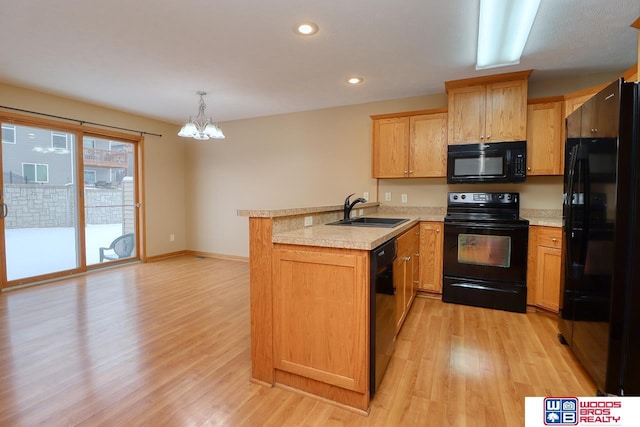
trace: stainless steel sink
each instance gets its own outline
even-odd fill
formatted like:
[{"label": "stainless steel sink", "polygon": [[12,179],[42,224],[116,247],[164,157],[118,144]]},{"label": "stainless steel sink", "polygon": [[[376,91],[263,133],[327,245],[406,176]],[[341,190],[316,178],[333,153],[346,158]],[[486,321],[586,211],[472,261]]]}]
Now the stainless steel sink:
[{"label": "stainless steel sink", "polygon": [[357,218],[353,218],[346,220],[342,220],[326,224],[329,225],[350,226],[373,227],[381,227],[392,228],[410,220],[409,219],[397,218],[388,218],[366,217],[359,217]]}]

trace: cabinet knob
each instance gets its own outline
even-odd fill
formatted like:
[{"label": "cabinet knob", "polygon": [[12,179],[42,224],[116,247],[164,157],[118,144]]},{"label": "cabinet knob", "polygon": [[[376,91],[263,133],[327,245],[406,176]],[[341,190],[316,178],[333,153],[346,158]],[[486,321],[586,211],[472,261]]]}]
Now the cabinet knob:
[{"label": "cabinet knob", "polygon": [[404,170],[404,174],[408,174],[409,171],[408,170]]},{"label": "cabinet knob", "polygon": [[439,233],[440,231],[440,230],[438,227],[436,230],[436,233]]},{"label": "cabinet knob", "polygon": [[484,136],[481,135],[480,138],[482,141],[484,138]]},{"label": "cabinet knob", "polygon": [[418,282],[420,281],[416,280],[414,281],[413,282],[413,283],[418,284],[420,283]]},{"label": "cabinet knob", "polygon": [[556,243],[558,239],[555,237],[554,237],[550,240],[552,240],[552,242]]},{"label": "cabinet knob", "polygon": [[410,261],[411,259],[411,257],[406,257],[405,256],[404,261]]},{"label": "cabinet knob", "polygon": [[413,170],[409,170],[409,174],[413,174]]},{"label": "cabinet knob", "polygon": [[487,136],[487,139],[490,139],[491,137],[491,136],[489,133]]},{"label": "cabinet knob", "polygon": [[531,167],[527,167],[527,170],[530,171],[531,171]]}]

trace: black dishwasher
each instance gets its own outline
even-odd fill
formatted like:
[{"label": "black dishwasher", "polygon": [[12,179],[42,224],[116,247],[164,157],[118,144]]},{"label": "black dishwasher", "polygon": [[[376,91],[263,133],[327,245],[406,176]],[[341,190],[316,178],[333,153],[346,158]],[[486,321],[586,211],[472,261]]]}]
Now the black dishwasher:
[{"label": "black dishwasher", "polygon": [[374,395],[380,383],[392,355],[395,344],[396,292],[393,279],[393,262],[396,257],[396,239],[393,238],[372,250],[370,254],[370,398]]}]

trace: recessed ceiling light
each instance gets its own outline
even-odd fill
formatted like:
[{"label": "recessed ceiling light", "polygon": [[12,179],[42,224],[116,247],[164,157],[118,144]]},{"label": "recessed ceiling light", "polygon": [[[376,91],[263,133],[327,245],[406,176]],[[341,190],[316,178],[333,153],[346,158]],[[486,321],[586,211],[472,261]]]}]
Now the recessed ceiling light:
[{"label": "recessed ceiling light", "polygon": [[363,82],[363,78],[361,77],[352,77],[348,79],[347,82],[352,85],[356,85],[361,83]]},{"label": "recessed ceiling light", "polygon": [[298,25],[296,29],[297,33],[303,35],[311,35],[315,34],[318,30],[318,28],[317,24],[310,22],[306,22]]}]

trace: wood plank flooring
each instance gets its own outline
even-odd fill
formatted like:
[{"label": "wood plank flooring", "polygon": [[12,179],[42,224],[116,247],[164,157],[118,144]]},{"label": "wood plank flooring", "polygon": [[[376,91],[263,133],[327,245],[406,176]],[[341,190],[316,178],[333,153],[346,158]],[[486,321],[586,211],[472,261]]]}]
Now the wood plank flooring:
[{"label": "wood plank flooring", "polygon": [[154,263],[125,266],[35,287],[0,293],[0,426],[68,425],[103,426],[268,426],[513,426],[524,425],[524,396],[565,395],[594,396],[595,386],[567,349],[557,342],[555,319],[538,313],[519,314],[447,304],[431,299],[417,299],[399,336],[395,353],[379,390],[373,400],[368,418],[322,401],[280,388],[270,388],[250,383],[249,266],[243,262],[183,256]]}]

